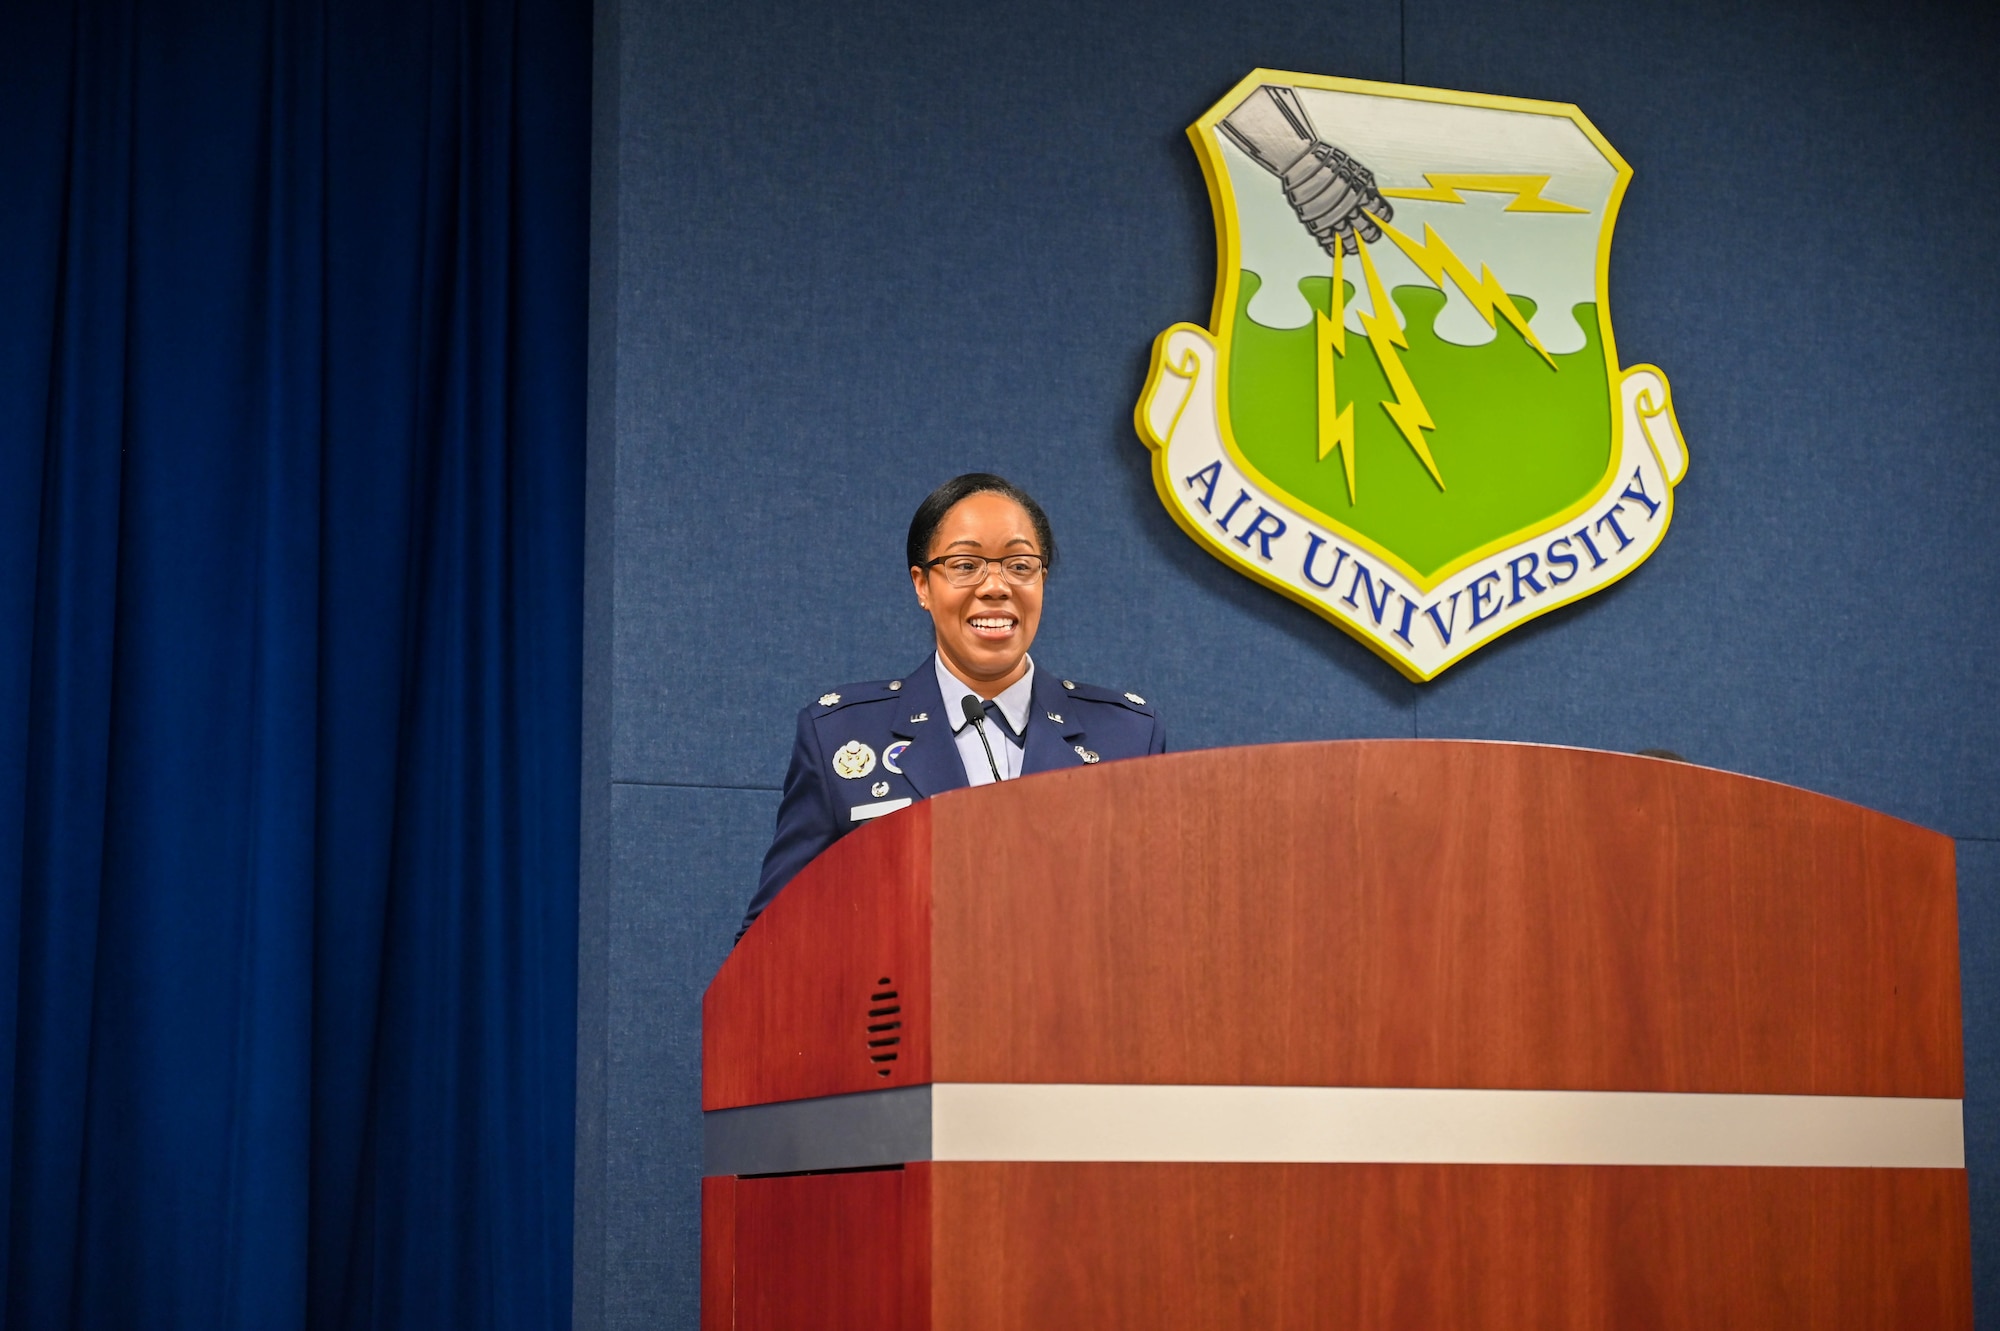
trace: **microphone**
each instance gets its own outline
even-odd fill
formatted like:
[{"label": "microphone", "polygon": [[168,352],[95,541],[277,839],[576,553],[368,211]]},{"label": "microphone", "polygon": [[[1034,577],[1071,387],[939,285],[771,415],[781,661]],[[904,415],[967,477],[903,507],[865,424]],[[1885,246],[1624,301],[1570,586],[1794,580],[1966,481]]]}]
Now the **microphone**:
[{"label": "microphone", "polygon": [[965,719],[977,728],[982,747],[985,751],[994,780],[997,784],[1002,780],[984,728],[984,711],[978,699],[974,695],[968,694],[961,699],[962,711]]}]

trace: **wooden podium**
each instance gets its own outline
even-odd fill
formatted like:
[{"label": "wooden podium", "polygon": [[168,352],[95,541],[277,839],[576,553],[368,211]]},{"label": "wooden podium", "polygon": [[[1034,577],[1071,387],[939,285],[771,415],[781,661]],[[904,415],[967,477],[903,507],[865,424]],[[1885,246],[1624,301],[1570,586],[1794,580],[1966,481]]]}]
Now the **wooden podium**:
[{"label": "wooden podium", "polygon": [[703,1330],[1083,1328],[1969,1328],[1972,1320],[1953,849],[1947,837],[1822,795],[1684,764],[1547,746],[1371,740],[1205,751],[1085,768],[944,795],[859,829],[806,868],[743,939],[704,999]]}]

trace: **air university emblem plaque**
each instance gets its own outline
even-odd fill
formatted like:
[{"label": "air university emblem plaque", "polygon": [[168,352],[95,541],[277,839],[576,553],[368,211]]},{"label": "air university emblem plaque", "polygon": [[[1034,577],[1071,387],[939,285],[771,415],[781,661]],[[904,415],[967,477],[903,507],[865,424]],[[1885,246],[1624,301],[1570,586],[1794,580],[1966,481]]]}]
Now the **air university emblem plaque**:
[{"label": "air university emblem plaque", "polygon": [[1159,335],[1135,423],[1153,453],[1154,484],[1177,523],[1219,559],[1332,620],[1412,679],[1426,680],[1526,620],[1604,588],[1642,563],[1664,537],[1687,458],[1661,371],[1618,364],[1606,291],[1612,228],[1631,169],[1575,106],[1257,70],[1189,129],[1208,182],[1218,230],[1218,281],[1210,328],[1178,323]]}]

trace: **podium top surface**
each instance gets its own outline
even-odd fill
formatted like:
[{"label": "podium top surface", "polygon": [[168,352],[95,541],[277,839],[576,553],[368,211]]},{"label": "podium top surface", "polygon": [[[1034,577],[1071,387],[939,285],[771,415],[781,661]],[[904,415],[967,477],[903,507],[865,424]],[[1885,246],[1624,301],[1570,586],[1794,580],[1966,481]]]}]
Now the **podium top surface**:
[{"label": "podium top surface", "polygon": [[1560,747],[1457,741],[1345,741],[1199,751],[1063,771],[943,795],[856,830],[805,869],[754,925],[710,986],[704,1009],[704,1107],[711,1109],[938,1082],[1010,1082],[1511,1088],[1961,1097],[1962,1074],[1953,846],[1947,837],[1831,797],[1688,764]]}]

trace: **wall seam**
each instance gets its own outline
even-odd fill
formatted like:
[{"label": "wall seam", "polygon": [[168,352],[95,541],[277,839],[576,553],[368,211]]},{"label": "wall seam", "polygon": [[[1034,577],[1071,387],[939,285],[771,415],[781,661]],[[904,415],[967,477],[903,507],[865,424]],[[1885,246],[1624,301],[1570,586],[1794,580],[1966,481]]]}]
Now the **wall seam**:
[{"label": "wall seam", "polygon": [[604,1331],[608,1324],[610,1047],[612,1042],[610,999],[611,896],[613,871],[612,740],[615,693],[616,594],[620,320],[622,269],[622,10],[619,0],[596,0],[592,14],[592,73],[584,558],[578,893],[575,1102],[571,1235],[570,1325],[577,1331]]}]

